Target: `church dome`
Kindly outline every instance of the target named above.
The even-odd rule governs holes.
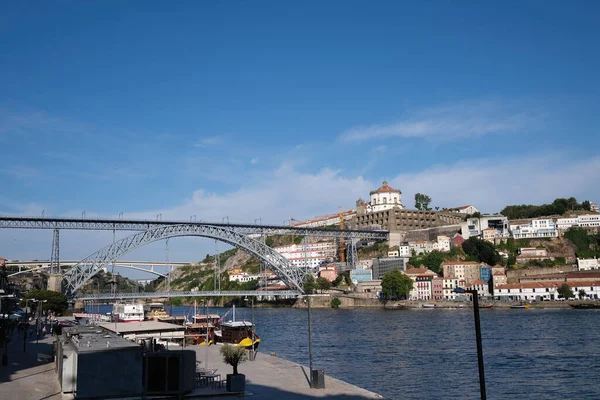
[[[370,192],[370,195],[381,193],[397,193],[401,194],[400,190],[394,189],[389,186],[387,181],[383,181],[383,183],[381,187],[377,189]]]

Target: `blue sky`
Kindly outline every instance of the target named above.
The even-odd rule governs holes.
[[[487,212],[499,211],[505,204],[546,202],[563,195],[600,202],[599,72],[600,4],[581,0],[575,7],[559,1],[470,2],[434,1],[412,2],[317,1],[299,2],[88,2],[60,1],[56,2],[4,2],[0,9],[0,96],[0,145],[2,150],[0,214],[73,216],[86,215],[156,218],[159,213],[165,218],[219,220],[227,215],[232,220],[280,223],[290,217],[299,219],[354,206],[355,200],[387,179],[403,191],[405,204],[412,208],[414,192],[428,193],[438,207],[472,204]],[[0,254],[8,258],[48,258],[50,233],[1,232]],[[107,235],[73,235],[64,250],[67,258],[85,256],[106,243]],[[212,245],[183,239],[172,252],[187,260]],[[165,258],[152,245],[138,256]]]

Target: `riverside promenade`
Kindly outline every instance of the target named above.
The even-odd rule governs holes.
[[[246,391],[243,397],[270,400],[286,399],[299,400],[326,398],[330,400],[371,399],[382,399],[380,395],[328,376],[325,379],[325,389],[311,389],[309,385],[309,368],[258,351],[255,361],[247,361],[239,365],[239,372],[246,375]],[[62,394],[52,356],[55,337],[47,335],[36,344],[35,330],[31,327],[27,337],[26,352],[23,351],[23,332],[15,329],[12,339],[8,346],[8,366],[0,366],[0,400],[62,400],[73,399],[72,394]],[[227,374],[232,372],[232,366],[223,363],[219,345],[206,346],[187,346],[185,350],[195,350],[200,368],[213,369],[225,379]],[[220,399],[234,396],[238,398],[242,396],[227,393],[224,388],[200,388],[184,397],[190,399],[196,398],[207,399]]]
[[[27,338],[26,351],[23,351],[23,331],[15,329],[7,350],[8,362],[6,366],[0,366],[0,400],[57,400],[72,399],[72,396],[62,395],[53,360],[53,347],[54,337],[47,335],[36,344],[35,328],[31,327]]]
[[[298,400],[321,398],[326,398],[330,400],[371,399],[383,399],[380,395],[328,376],[325,377],[325,389],[312,389],[309,385],[309,368],[268,354],[258,352],[255,360],[242,363],[238,366],[238,372],[246,376],[246,391],[245,396],[256,399],[275,400],[283,399]],[[209,346],[189,346],[185,349],[195,349],[197,354],[196,358],[202,368],[211,369],[217,369],[216,373],[221,375],[225,379],[227,373],[232,373],[232,367],[224,363],[219,351],[222,346],[216,345]]]

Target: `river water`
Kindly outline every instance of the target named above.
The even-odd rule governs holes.
[[[326,374],[378,393],[390,399],[445,399],[456,398],[475,399],[479,397],[479,387],[475,336],[472,310],[445,310],[425,309],[403,310],[355,309],[312,309],[313,368],[324,368]],[[481,309],[481,324],[488,399],[600,399],[600,310]],[[255,313],[258,334],[261,338],[260,351],[266,353],[274,352],[281,358],[308,365],[307,310],[285,308],[269,309],[256,308]],[[189,307],[172,307],[172,315],[191,315]],[[237,318],[251,319],[250,309],[238,309]],[[210,308],[210,312],[223,313],[225,309]],[[102,307],[101,312],[108,312],[109,308]]]

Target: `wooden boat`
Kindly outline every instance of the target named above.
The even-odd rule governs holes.
[[[161,303],[150,303],[145,310],[145,319],[148,320],[152,320],[157,321],[161,318],[168,318],[169,316],[164,307]]]
[[[530,305],[528,304],[524,304],[526,305],[513,305],[509,308],[516,309],[526,309],[530,308]]]
[[[600,309],[600,304],[593,304],[585,303],[583,304],[569,304],[572,308],[579,309]]]
[[[482,304],[484,305],[479,305],[479,308],[489,309],[494,307],[494,304]]]
[[[232,320],[226,321],[221,321],[229,312],[224,315],[219,322],[218,330],[215,330],[215,341],[217,342],[233,344],[244,348],[256,350],[261,341],[260,337],[256,334],[254,325],[250,322],[244,320],[236,321],[235,306],[231,307],[233,312],[232,316]]]

